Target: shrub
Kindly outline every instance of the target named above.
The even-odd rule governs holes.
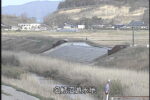
[[[10,78],[20,79],[20,75],[24,73],[25,71],[21,68],[15,67],[17,66],[13,66],[9,65],[11,66],[2,65],[2,75],[6,76]]]
[[[122,85],[120,81],[121,80],[112,80],[110,87],[110,95],[114,96],[117,95],[123,95],[123,90],[124,90]]]
[[[19,66],[19,64],[20,64],[17,56],[10,54],[2,54],[2,64],[5,65],[10,65]]]

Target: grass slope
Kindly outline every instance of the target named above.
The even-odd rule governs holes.
[[[98,66],[104,66],[108,68],[117,68],[121,69],[138,70],[138,71],[142,70],[149,71],[149,48],[145,47],[130,47],[126,48],[118,52],[111,55],[99,58],[95,60],[95,65]]]
[[[25,71],[35,73],[44,77],[53,78],[53,79],[68,85],[87,86],[94,86],[98,89],[97,94],[95,94],[98,98],[102,98],[103,96],[103,87],[107,79],[111,79],[111,95],[115,96],[144,96],[149,94],[149,89],[148,91],[149,85],[148,86],[149,81],[148,80],[149,76],[148,72],[140,71],[131,71],[126,69],[110,68],[108,70],[108,68],[92,66],[93,67],[90,66],[72,63],[55,59],[54,59],[47,57],[43,57],[41,56],[24,53],[16,53],[8,51],[3,51],[2,54],[2,63],[5,56],[9,57],[14,56],[16,60],[17,58],[20,63],[19,65],[21,68],[22,66]],[[3,64],[6,65],[8,64]]]

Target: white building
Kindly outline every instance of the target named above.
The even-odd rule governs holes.
[[[35,23],[29,23],[31,24],[27,23],[22,23],[17,25],[22,28],[20,29],[23,30],[32,30],[36,31],[40,30],[40,28],[41,24]]]
[[[85,29],[85,25],[78,25],[78,29]]]

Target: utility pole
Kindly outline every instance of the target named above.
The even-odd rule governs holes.
[[[132,25],[132,46],[134,46],[134,27]]]

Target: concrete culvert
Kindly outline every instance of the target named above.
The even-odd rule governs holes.
[[[68,42],[68,39],[62,39],[64,40],[60,40],[53,44],[52,48],[53,46],[53,48],[62,44]]]
[[[110,55],[120,50],[128,47],[128,45],[116,45],[110,50],[108,50],[108,55]]]

